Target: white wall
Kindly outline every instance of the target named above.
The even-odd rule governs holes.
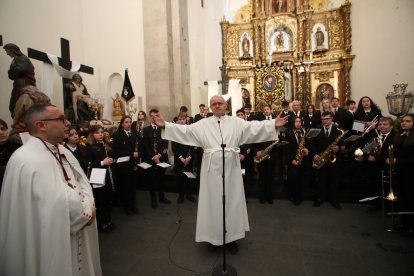
[[[364,95],[370,96],[381,108],[384,115],[388,115],[385,97],[387,93],[393,90],[392,85],[396,83],[409,83],[407,90],[414,91],[414,57],[413,53],[414,37],[414,1],[410,0],[353,0],[351,10],[352,38],[352,53],[356,55],[351,72],[351,94],[353,99],[357,101]]]
[[[109,97],[116,92],[120,92],[122,87],[119,87],[119,91],[109,91],[108,87],[112,86],[107,82],[112,74],[120,74],[124,77],[124,69],[128,68],[132,85],[136,96],[142,97],[141,102],[145,104],[145,94],[142,13],[141,1],[129,0],[120,1],[104,0],[90,0],[86,1],[78,0],[67,1],[61,0],[38,0],[34,1],[24,0],[1,0],[0,5],[0,33],[3,37],[3,43],[16,43],[21,49],[23,53],[27,54],[27,48],[32,48],[60,56],[60,37],[70,40],[70,51],[71,59],[93,67],[95,71],[94,75],[81,74],[86,85],[91,93],[97,93],[108,99],[104,117],[111,119],[112,102]],[[0,117],[11,123],[8,107],[12,85],[12,81],[7,78],[7,73],[11,60],[3,50],[0,56]],[[63,103],[61,81],[56,72],[55,77],[54,88],[56,96],[52,99],[53,103],[61,107]],[[42,63],[38,61],[32,60],[36,70],[37,87],[41,87]]]

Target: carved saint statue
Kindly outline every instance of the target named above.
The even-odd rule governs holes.
[[[275,44],[277,48],[277,51],[281,51],[284,50],[284,41],[283,32],[280,32],[275,38]]]
[[[323,46],[325,39],[324,34],[321,29],[322,28],[318,27],[316,32],[314,36],[315,36],[316,46],[316,50],[318,50],[325,49],[324,44]]]
[[[112,97],[113,103],[113,120],[116,121],[120,121],[120,120],[125,114],[125,108],[124,103],[122,99],[118,93],[116,93],[115,96],[115,98]]]

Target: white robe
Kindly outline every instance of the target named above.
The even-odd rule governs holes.
[[[58,161],[38,138],[30,137],[28,141],[14,153],[8,162],[4,178],[0,201],[0,275],[37,275],[41,276],[72,275],[102,275],[100,262],[96,223],[85,227],[91,217],[94,204],[93,194],[89,183],[78,162],[69,150],[59,144],[59,150],[64,156],[62,160],[74,189],[68,186],[61,167]]]
[[[260,121],[246,121],[237,117],[225,116],[218,118],[213,116],[190,125],[182,125],[166,123],[165,128],[162,132],[162,138],[180,143],[204,148],[201,170],[196,232],[196,242],[208,242],[215,245],[223,244],[222,182],[222,151],[221,147],[222,141],[218,120],[222,132],[223,140],[226,145],[225,152],[225,160],[226,228],[227,232],[226,243],[245,237],[245,231],[249,231],[249,227],[239,155],[239,145],[277,140],[279,131],[275,127],[275,120]]]

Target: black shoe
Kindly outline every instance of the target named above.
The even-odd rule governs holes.
[[[155,209],[156,208],[158,207],[157,204],[156,200],[152,200],[151,203],[151,208]]]
[[[177,203],[180,204],[182,204],[184,201],[184,196],[180,195],[179,196],[177,200]]]
[[[333,207],[338,210],[341,210],[342,208],[339,203],[335,201],[332,201],[330,202]]]
[[[112,231],[116,229],[117,228],[115,224],[111,222],[109,222],[106,224],[108,228]]]
[[[131,212],[135,214],[139,214],[139,210],[135,207],[134,206],[131,210]]]
[[[322,205],[323,203],[323,201],[322,200],[318,198],[319,199],[317,199],[313,202],[313,206],[316,207],[318,207]]]
[[[197,201],[195,197],[191,195],[187,195],[186,198],[188,201],[192,202],[196,202]]]
[[[265,200],[264,199],[260,199],[260,204],[264,204],[265,202]]]
[[[234,241],[228,244],[227,245],[228,248],[230,253],[233,255],[237,254],[239,250],[238,251],[238,246],[236,242]]]
[[[269,204],[273,204],[273,199],[269,199],[267,200]]]
[[[165,197],[161,198],[158,200],[162,203],[167,204],[171,204],[171,201],[169,200]]]
[[[296,206],[300,205],[302,202],[302,200],[298,200],[296,199],[291,202]]]

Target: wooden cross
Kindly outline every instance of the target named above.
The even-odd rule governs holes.
[[[59,65],[67,70],[70,70],[72,66],[72,62],[70,59],[70,49],[69,40],[65,39],[66,38],[61,38],[61,57],[58,58]],[[47,63],[52,64],[46,53],[30,48],[28,48],[28,57]],[[94,69],[86,65],[81,64],[79,71],[85,73],[94,75]],[[70,106],[67,100],[67,96],[64,91],[64,108],[65,110]],[[62,78],[62,85],[64,85],[69,79]]]

